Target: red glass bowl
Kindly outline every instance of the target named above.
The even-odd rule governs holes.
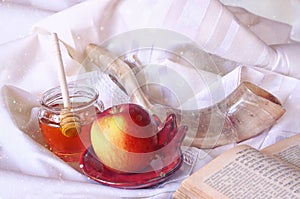
[[[148,172],[142,173],[127,173],[123,172],[121,173],[115,172],[108,168],[100,162],[93,150],[90,146],[81,157],[80,165],[81,163],[81,168],[85,175],[97,182],[110,186],[120,188],[131,189],[146,188],[154,186],[165,181],[176,171],[181,167],[183,160],[182,154],[174,161],[168,165],[158,170],[153,170]]]

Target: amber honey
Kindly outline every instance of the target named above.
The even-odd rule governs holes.
[[[81,130],[76,136],[68,137],[62,134],[61,129],[59,124],[48,123],[42,119],[42,120],[39,121],[40,128],[42,133],[45,140],[48,145],[49,149],[64,160],[68,162],[79,161],[80,156],[83,151],[85,151],[86,148],[91,145],[90,136],[91,122],[90,124],[86,124],[81,126]]]
[[[65,161],[70,162],[78,162],[82,153],[91,145],[90,134],[91,126],[97,115],[99,113],[103,110],[103,106],[102,102],[98,100],[98,95],[97,91],[89,87],[78,87],[69,85],[70,98],[71,102],[71,111],[79,117],[81,125],[80,131],[76,134],[71,136],[66,136],[62,133],[60,124],[61,118],[61,113],[63,108],[62,97],[59,88],[54,88],[44,93],[41,102],[41,108],[39,112],[39,124],[41,132],[50,150]]]

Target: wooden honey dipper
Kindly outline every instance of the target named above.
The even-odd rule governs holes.
[[[58,37],[56,33],[52,33],[52,36],[54,41],[57,60],[59,80],[62,95],[63,103],[63,109],[61,110],[60,117],[60,126],[62,134],[66,136],[67,137],[71,137],[75,136],[79,134],[81,130],[81,124],[79,115],[75,114],[74,111],[72,111],[68,88],[63,63]]]

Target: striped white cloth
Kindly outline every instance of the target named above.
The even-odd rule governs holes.
[[[0,48],[0,77],[1,94],[0,117],[2,128],[0,135],[0,198],[113,198],[128,197],[169,198],[179,185],[180,180],[155,189],[125,190],[105,186],[95,183],[56,157],[44,147],[34,119],[37,109],[39,96],[46,90],[57,85],[56,69],[53,64],[49,41],[44,32],[58,32],[59,38],[81,53],[88,43],[102,44],[108,41],[112,41],[108,47],[119,54],[142,47],[166,47],[165,50],[173,50],[180,56],[181,45],[189,42],[207,52],[213,54],[212,58],[215,63],[213,70],[202,72],[204,78],[223,82],[226,95],[243,80],[250,81],[274,93],[283,103],[287,111],[283,118],[270,130],[253,139],[244,142],[257,148],[261,148],[300,131],[299,120],[293,121],[300,112],[300,107],[293,105],[299,101],[300,83],[296,78],[300,78],[299,61],[299,44],[290,38],[291,26],[252,15],[244,10],[224,6],[218,0],[177,0],[125,1],[97,0],[85,1],[67,9],[65,8],[80,1],[36,1],[16,0],[11,2],[1,1],[0,6],[0,16],[5,19],[0,22],[4,33]],[[17,22],[28,18],[30,22],[43,18],[32,26],[32,35],[12,42],[5,42],[19,35]],[[194,171],[200,168],[211,159],[231,146],[226,146],[209,151],[198,150],[199,154]],[[68,79],[84,72],[81,65],[72,60],[63,52]],[[195,73],[191,79],[186,74],[181,76],[188,86],[198,88],[192,90],[204,100],[208,93],[200,93],[198,85],[204,81],[195,79]],[[152,55],[152,59],[164,63],[179,74],[183,71],[190,71],[191,67],[180,70],[181,65],[173,60],[160,60],[160,55]],[[168,71],[161,65],[162,76],[160,81],[168,83]],[[151,28],[170,31],[146,32],[138,32],[144,28]],[[125,39],[121,35],[135,30],[139,33]],[[110,85],[101,86],[104,82],[99,81],[97,86],[104,91]],[[144,62],[149,54],[144,55],[141,49],[138,54]],[[15,18],[9,20],[6,13],[14,13]],[[107,93],[107,106],[113,101]],[[252,66],[257,66],[268,70],[257,69]],[[194,51],[190,51],[190,56],[193,57]],[[157,37],[150,39],[152,33]],[[140,41],[137,41],[135,36],[139,36]],[[250,67],[239,67],[244,64]],[[262,1],[255,5],[262,5]],[[162,33],[161,37],[156,33]],[[221,93],[211,93],[216,95]]]
[[[239,19],[225,6],[217,0],[177,0],[155,1],[121,1],[113,2],[105,0],[100,3],[95,1],[89,1],[41,21],[35,27],[38,33],[39,29],[58,32],[62,39],[80,51],[90,42],[101,44],[104,41],[108,39],[113,35],[117,35],[125,32],[143,28],[157,28],[170,30],[183,35],[196,43],[198,47],[207,52],[243,65],[253,66],[257,66],[299,78],[300,74],[297,71],[299,60],[298,54],[300,48],[298,42],[292,42],[297,44],[286,44],[292,41],[287,39],[282,43],[273,43],[281,45],[270,46],[254,33],[255,31],[267,37],[277,34],[277,38],[277,42],[282,42],[284,41],[278,39],[285,34],[292,34],[290,26],[277,23],[272,24],[274,31],[267,34],[268,30],[263,28],[264,25],[270,25],[268,21],[264,21],[248,13],[244,10],[238,10],[245,15],[238,15],[242,18]],[[88,15],[82,15],[74,20],[73,13],[79,13],[83,10],[88,12]],[[255,25],[253,21],[257,22],[258,30],[250,30],[251,26]],[[80,27],[84,23],[84,28]]]

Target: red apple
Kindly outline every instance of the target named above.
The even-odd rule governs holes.
[[[159,146],[158,136],[157,135],[158,128],[157,124],[147,111],[140,106],[135,104],[122,104],[110,108],[99,114],[99,115],[92,125],[91,136],[92,146],[99,160],[106,166],[114,170],[122,172],[141,172],[148,166],[155,156],[155,152]]]

